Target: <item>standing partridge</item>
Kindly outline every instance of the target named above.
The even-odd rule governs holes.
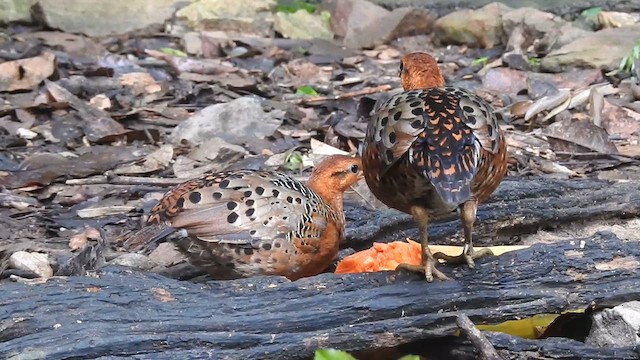
[[[341,155],[333,155],[325,159],[315,167],[306,185],[284,174],[273,171],[240,170],[211,174],[182,183],[168,192],[152,210],[145,226],[126,241],[126,246],[131,249],[139,248],[143,244],[169,236],[187,256],[191,263],[206,270],[215,279],[229,279],[259,275],[282,275],[292,280],[318,274],[327,268],[336,256],[340,242],[344,236],[343,192],[362,177],[361,162],[359,158]]]
[[[474,251],[472,241],[472,231],[475,220],[478,203],[487,199],[498,186],[506,172],[507,164],[507,151],[504,136],[497,123],[498,117],[490,105],[478,97],[462,89],[444,86],[444,80],[433,57],[425,53],[411,53],[401,58],[400,71],[401,83],[405,91],[395,95],[376,108],[367,129],[363,153],[363,169],[366,181],[373,194],[386,205],[412,215],[419,227],[422,256],[421,265],[400,264],[397,268],[422,273],[429,282],[435,277],[444,281],[447,277],[435,267],[437,258],[452,263],[466,262],[473,269],[474,259],[491,253],[490,250]],[[465,244],[461,255],[453,257],[440,253],[432,254],[428,246],[428,236],[427,229],[430,217],[448,213],[457,208],[464,230]]]

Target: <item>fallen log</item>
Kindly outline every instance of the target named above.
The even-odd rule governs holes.
[[[577,224],[586,225],[614,219],[628,219],[640,216],[640,182],[632,181],[571,180],[537,178],[532,179],[514,178],[505,179],[491,198],[479,206],[474,231],[474,244],[489,245],[518,244],[522,235],[533,234],[540,230],[551,230]],[[407,237],[418,239],[417,227],[411,216],[394,210],[373,210],[362,207],[347,207],[347,241],[344,246],[359,249],[371,247],[371,240],[383,242],[403,239]],[[429,238],[431,243],[461,245],[463,241],[462,227],[455,213],[429,224]]]
[[[488,324],[545,313],[559,313],[601,303],[614,305],[640,297],[640,248],[635,241],[623,241],[607,231],[588,238],[549,244],[537,244],[529,248],[479,260],[475,271],[460,267],[441,266],[442,270],[455,280],[428,284],[413,274],[390,272],[343,275],[325,274],[293,282],[277,277],[262,277],[231,281],[215,281],[196,283],[110,266],[99,271],[93,276],[54,278],[37,285],[18,283],[3,284],[0,294],[0,358],[86,359],[104,356],[134,356],[139,359],[181,359],[192,358],[243,359],[307,359],[319,347],[333,347],[350,351],[393,347],[414,342],[451,336],[457,330],[456,317],[463,312],[476,324]],[[499,341],[499,336],[487,336],[501,355],[522,349],[523,342]],[[611,358],[612,354],[624,359],[634,350],[626,349],[605,349],[591,358]],[[543,348],[566,346],[565,342],[550,341]]]

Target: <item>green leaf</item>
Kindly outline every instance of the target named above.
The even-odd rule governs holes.
[[[537,66],[541,64],[541,59],[539,58],[527,58],[527,61],[530,66]]]
[[[311,95],[314,96],[319,94],[310,86],[306,85],[305,86],[299,87],[296,91],[296,95],[301,96],[307,95]]]
[[[170,55],[180,57],[187,57],[187,54],[184,52],[180,50],[171,48],[165,48],[167,47],[159,49],[159,51],[168,55]]]
[[[585,18],[593,18],[597,16],[602,10],[602,8],[600,7],[591,7],[593,8],[589,8],[582,11],[580,15]]]
[[[479,57],[481,58],[474,59],[471,64],[474,66],[476,65],[480,65],[485,66],[488,62],[489,58],[487,57]]]
[[[317,5],[309,3],[303,0],[278,0],[275,9],[276,12],[293,13],[297,12],[299,10],[304,10],[310,13],[314,13],[317,9]]]
[[[358,360],[346,352],[338,350],[332,349],[318,349],[315,353],[314,360]]]
[[[326,26],[330,26],[331,13],[328,11],[324,10],[320,12],[320,17],[323,22]]]
[[[416,355],[406,355],[397,360],[420,360],[420,356]]]
[[[286,158],[283,167],[290,170],[299,170],[303,168],[303,159],[302,154],[298,151],[292,151]]]

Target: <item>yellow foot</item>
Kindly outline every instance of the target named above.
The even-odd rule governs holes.
[[[433,254],[434,259],[442,259],[448,263],[455,264],[466,263],[471,269],[475,268],[475,264],[474,260],[483,256],[490,255],[494,255],[492,251],[488,248],[476,251],[471,247],[468,249],[465,248],[461,254],[457,256],[451,256],[440,252]]]
[[[447,280],[451,280],[447,276],[436,268],[436,260],[432,258],[428,258],[424,265],[416,265],[404,263],[398,265],[395,270],[404,270],[418,273],[425,276],[427,282],[432,282],[434,278],[444,281]]]

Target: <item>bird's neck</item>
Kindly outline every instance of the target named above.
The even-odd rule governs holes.
[[[342,222],[344,222],[343,215],[343,192],[335,188],[329,187],[326,182],[321,179],[312,176],[307,182],[307,186],[319,196],[325,203],[331,207],[331,208]]]

